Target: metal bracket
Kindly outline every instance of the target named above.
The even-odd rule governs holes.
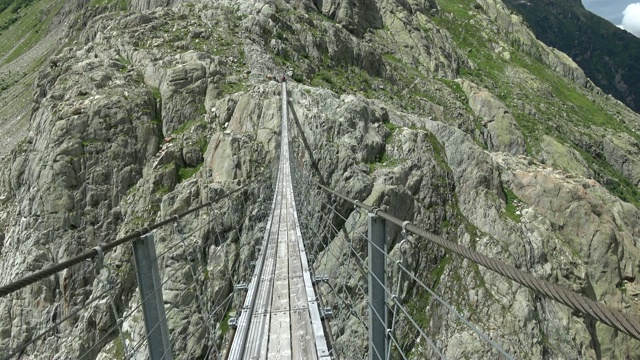
[[[228,319],[228,326],[232,329],[236,329],[238,325],[238,320],[236,316],[233,316]]]
[[[327,275],[318,275],[312,277],[312,282],[314,285],[321,282],[328,282],[329,278]]]
[[[239,291],[248,290],[248,284],[244,283],[240,283],[240,284],[235,285],[234,289],[235,291]]]
[[[320,308],[319,311],[320,316],[321,320],[325,320],[332,319],[333,317],[333,312],[331,308],[330,307],[326,307],[324,308]]]

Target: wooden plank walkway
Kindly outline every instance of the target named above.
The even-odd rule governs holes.
[[[282,83],[282,127],[279,172],[271,213],[256,266],[239,320],[229,355],[231,360],[248,359],[309,359],[326,360],[330,359],[309,270],[298,221],[292,187],[289,160],[289,147],[286,84]]]

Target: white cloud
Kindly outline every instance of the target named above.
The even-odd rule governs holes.
[[[633,3],[629,4],[623,12],[622,26],[624,29],[638,37],[640,37],[640,3]]]

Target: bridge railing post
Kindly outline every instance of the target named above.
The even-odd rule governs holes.
[[[371,360],[384,360],[387,352],[388,344],[386,331],[387,319],[386,295],[385,291],[386,283],[385,267],[386,263],[386,246],[385,242],[386,234],[386,220],[375,214],[368,213],[368,256],[369,278],[368,282],[369,308],[369,318],[370,322],[369,331],[369,352]]]
[[[162,284],[159,272],[153,234],[149,233],[132,242],[134,259],[139,289],[140,293],[150,359],[155,360],[171,360],[172,356],[169,339],[169,335],[165,312],[162,290]]]

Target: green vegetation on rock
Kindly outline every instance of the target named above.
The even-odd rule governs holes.
[[[508,217],[515,222],[519,223],[522,216],[516,205],[521,204],[520,200],[509,188],[503,188],[506,201],[505,210]]]
[[[178,171],[178,182],[180,182],[184,181],[188,179],[198,172],[202,166],[202,164],[199,165],[195,167],[180,167]]]

